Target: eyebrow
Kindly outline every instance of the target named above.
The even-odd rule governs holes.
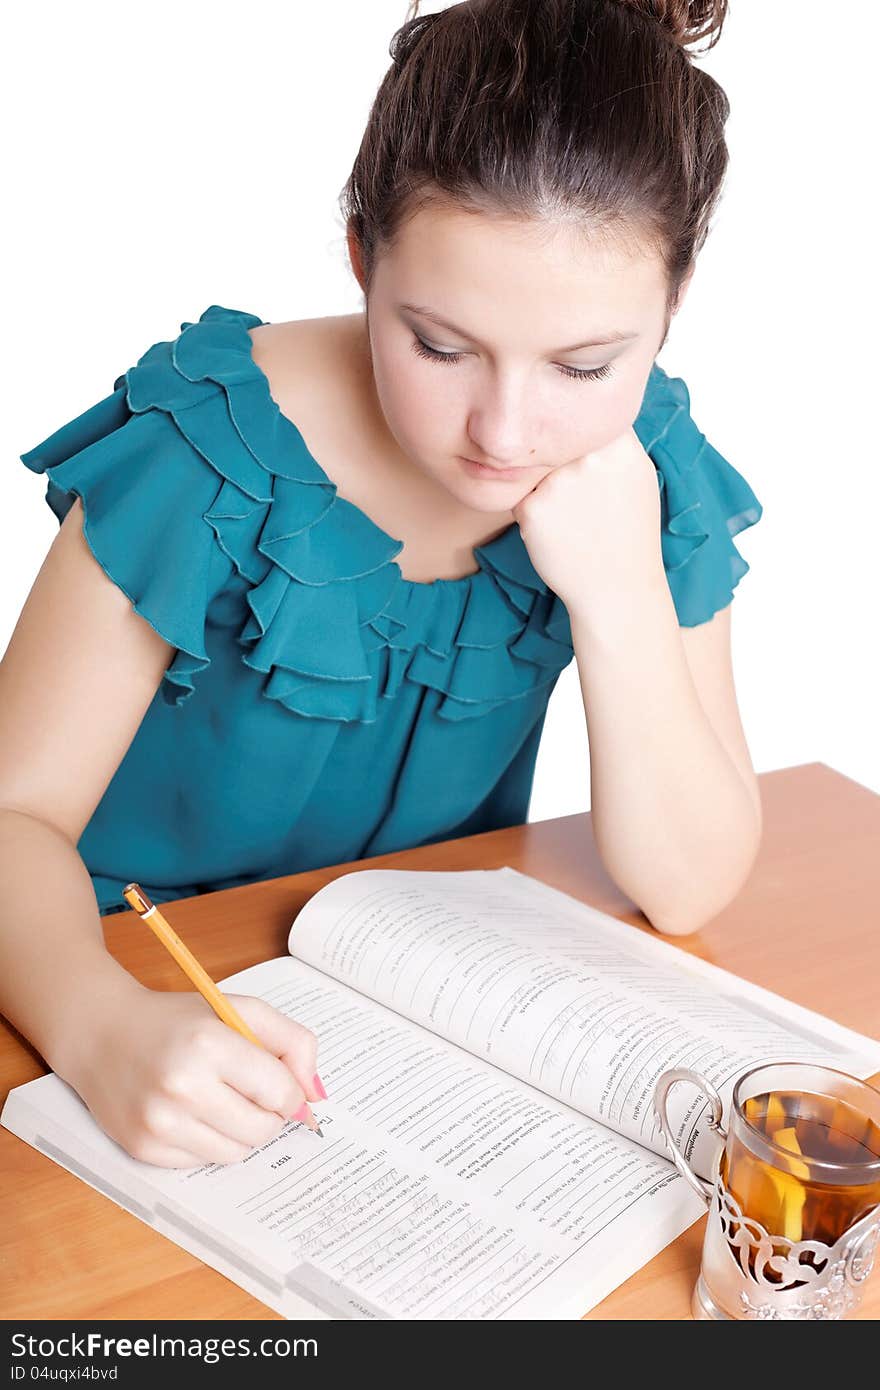
[[[606,346],[619,342],[630,340],[637,337],[638,333],[609,330],[594,338],[575,344],[557,349],[557,353],[573,352],[583,348]],[[479,345],[479,340],[473,337],[427,307],[403,302],[399,307],[417,314],[450,331]]]

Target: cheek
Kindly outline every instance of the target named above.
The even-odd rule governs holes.
[[[623,379],[596,384],[595,388],[584,388],[591,391],[589,404],[583,411],[577,413],[577,427],[574,438],[569,441],[578,455],[604,447],[632,426],[641,408],[646,382],[629,374]]]
[[[399,440],[405,439],[411,443],[436,439],[440,422],[452,419],[449,408],[444,406],[443,381],[434,386],[425,376],[425,365],[411,352],[405,350],[391,354],[384,359],[374,354],[374,376],[378,396],[388,423]],[[436,374],[442,377],[443,367]]]
[[[468,447],[467,412],[460,400],[450,398],[449,394],[437,389],[426,389],[424,377],[416,376],[407,383],[401,380],[396,384],[393,411],[389,418],[395,436],[404,451],[419,468],[441,479],[458,473],[457,455],[472,452]],[[447,369],[439,368],[438,375]]]

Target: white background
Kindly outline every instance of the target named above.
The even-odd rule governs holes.
[[[407,0],[342,0],[319,6],[253,0],[248,4],[153,1],[148,7],[97,3],[14,6],[6,16],[5,124],[7,135],[3,447],[0,475],[0,651],[4,648],[58,524],[43,500],[46,480],[18,462],[18,455],[113,390],[113,382],[154,342],[171,338],[215,302],[272,322],[360,310],[362,295],[348,264],[338,202]],[[719,451],[747,478],[765,508],[763,519],[734,542],[751,567],[735,593],[733,615],[734,661],[741,714],[757,771],[821,760],[880,793],[877,660],[878,528],[880,497],[875,423],[878,307],[874,208],[878,22],[874,5],[832,15],[818,0],[778,0],[772,5],[735,0],[718,46],[697,61],[722,83],[733,105],[727,131],[732,164],[689,297],[658,361],[689,384],[694,419]],[[561,676],[548,712],[529,820],[588,810],[590,761],[575,662]]]

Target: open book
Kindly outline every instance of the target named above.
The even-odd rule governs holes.
[[[865,1079],[880,1070],[880,1045],[509,868],[457,872],[362,870],[343,874],[316,893],[295,917],[286,955],[220,981],[228,992],[258,995],[315,1031],[328,1101],[312,1103],[325,1139],[295,1123],[239,1163],[175,1171],[137,1162],[104,1134],[72,1089],[52,1074],[12,1090],[0,1119],[7,1128],[288,1318],[419,1319],[551,1319],[580,1317],[704,1213],[704,1205],[673,1167],[653,1113],[653,1084],[664,1069],[684,1064],[705,1074],[723,1096],[726,1121],[733,1083],[744,1070],[764,1060],[816,1059]],[[705,1177],[718,1141],[707,1128],[707,1100],[682,1084],[670,1093],[670,1116],[681,1150]]]

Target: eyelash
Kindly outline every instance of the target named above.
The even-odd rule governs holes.
[[[449,364],[456,364],[465,354],[440,352],[431,348],[420,339],[418,335],[414,335],[413,350],[417,355],[427,360]],[[574,379],[581,380],[603,380],[612,374],[613,368],[608,364],[596,369],[579,369],[561,364],[556,364],[562,373]]]

